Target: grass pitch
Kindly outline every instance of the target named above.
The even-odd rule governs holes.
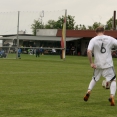
[[[91,69],[87,57],[71,56],[67,56],[65,60],[61,60],[59,56],[53,56],[45,55],[38,58],[34,56],[26,55],[21,55],[22,59],[17,60],[9,59],[0,59],[0,67],[1,65],[0,74],[0,117],[105,117],[117,117],[117,96],[115,96],[116,106],[112,107],[108,101],[110,91],[102,88],[101,84],[103,79],[102,77],[94,88],[88,102],[84,102],[83,98],[86,92],[93,73],[93,69]],[[114,61],[115,65],[115,71],[117,71],[117,61],[115,57]]]

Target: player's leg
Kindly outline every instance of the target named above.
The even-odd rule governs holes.
[[[95,69],[94,72],[94,76],[93,76],[91,81],[90,81],[88,89],[86,95],[84,97],[84,101],[88,101],[88,99],[92,90],[94,87],[97,81],[100,79],[101,75],[101,70],[99,69]]]
[[[88,99],[90,95],[91,91],[95,85],[96,83],[96,82],[93,78],[90,82],[86,95],[84,97],[84,101],[88,101]]]
[[[115,104],[114,98],[116,91],[116,81],[114,79],[112,82],[111,80],[110,91],[110,96],[109,100],[111,104],[111,106],[114,106]]]
[[[107,82],[110,82],[110,96],[109,101],[111,106],[114,106],[115,104],[114,98],[116,91],[116,76],[113,68],[109,68],[104,70],[103,75],[106,79]]]

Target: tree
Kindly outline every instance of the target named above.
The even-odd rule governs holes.
[[[113,18],[111,18],[106,22],[105,29],[106,30],[113,30],[113,23],[112,25],[113,21]],[[117,26],[117,18],[115,21],[115,22]]]
[[[77,30],[79,30],[79,28],[77,24],[74,29]]]
[[[57,28],[56,25],[57,22],[53,20],[49,20],[47,24],[45,25],[45,29],[56,29]]]
[[[34,20],[34,22],[31,26],[32,31],[35,36],[36,34],[36,29],[40,29],[44,28],[47,29],[62,29],[63,27],[64,20],[65,16],[61,16],[60,18],[59,16],[57,21],[53,20],[48,20],[47,24],[44,25],[46,26],[42,25],[42,23],[38,20]],[[75,27],[75,22],[74,18],[76,17],[69,15],[66,17],[66,29],[73,29],[77,30],[79,28],[77,24]],[[80,29],[85,30],[86,28],[83,24],[82,26],[81,24]]]
[[[111,30],[112,28],[112,18],[111,18],[107,21],[106,25],[105,30]]]
[[[51,20],[49,20],[47,25],[45,25],[45,28],[51,28],[58,29],[62,29],[63,28],[64,18],[66,17],[62,16],[60,17],[59,17],[57,21]],[[74,29],[75,22],[74,17],[75,16],[68,15],[66,18],[66,29]]]
[[[62,29],[63,27],[64,20],[64,16],[60,17],[59,17],[57,21],[53,20],[48,20],[47,24],[44,25],[46,26],[42,25],[42,23],[38,20],[34,20],[34,22],[31,26],[32,31],[35,36],[36,34],[36,29],[43,29],[41,28],[50,29]],[[68,15],[66,19],[66,29],[76,29],[74,27],[75,23],[74,16]]]
[[[76,25],[74,29],[77,30],[86,30],[86,26],[81,24],[80,25]]]
[[[34,22],[31,26],[32,31],[35,36],[36,34],[36,29],[40,29],[45,27],[44,26],[39,20],[34,20]]]
[[[88,30],[94,30],[92,26],[88,26]]]
[[[59,17],[56,23],[56,28],[58,29],[62,29],[63,27],[64,20],[64,16],[60,17]]]
[[[88,26],[88,29],[91,30],[95,30],[97,27],[102,26],[104,26],[99,22],[94,22],[92,26]]]
[[[84,25],[82,25],[82,30],[86,30],[86,26]]]
[[[103,25],[99,22],[94,22],[93,27],[94,30],[98,27]]]
[[[68,15],[66,21],[66,29],[74,29],[75,23],[74,17],[75,18],[74,16]]]

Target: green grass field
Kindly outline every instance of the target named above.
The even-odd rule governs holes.
[[[44,55],[38,58],[34,56],[26,55],[21,55],[22,59],[17,60],[13,59],[0,59],[0,67],[1,65],[0,74],[0,117],[105,117],[117,117],[117,96],[115,96],[116,106],[112,107],[108,101],[110,91],[102,88],[101,84],[103,79],[102,77],[98,83],[97,83],[92,93],[88,102],[84,102],[83,98],[86,92],[94,70],[90,66],[87,57],[71,56],[67,56],[65,60],[61,60],[59,56],[54,56]],[[117,73],[117,59],[114,57],[115,69]]]

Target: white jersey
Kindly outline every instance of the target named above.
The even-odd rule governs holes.
[[[94,54],[94,64],[95,64],[97,68],[102,68],[100,69],[108,68],[113,66],[113,62],[111,53],[111,49],[114,47],[117,47],[117,40],[114,38],[110,36],[102,35],[101,36],[97,36],[91,39],[89,44],[88,46],[88,50],[91,50]]]

